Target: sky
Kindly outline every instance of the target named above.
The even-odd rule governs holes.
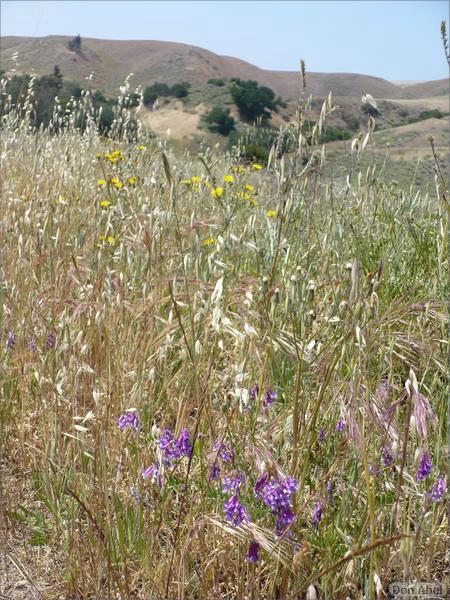
[[[298,70],[301,57],[305,60],[307,70],[315,72],[336,72],[359,73],[382,77],[392,81],[405,80],[429,80],[447,77],[448,71],[439,31],[441,19],[448,21],[448,2],[439,0],[335,1],[217,1],[213,0],[193,1],[38,1],[2,0],[0,5],[1,15],[1,35],[29,36],[64,35],[110,39],[141,39],[180,42],[202,47],[218,54],[236,57],[263,68],[278,70]]]

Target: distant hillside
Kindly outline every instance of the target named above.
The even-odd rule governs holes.
[[[432,96],[444,96],[449,94],[449,79],[442,79],[440,80],[424,82],[408,86],[407,89],[408,94],[413,98],[422,98]]]
[[[201,84],[212,78],[225,78],[236,77],[255,80],[262,85],[267,85],[286,100],[296,100],[299,92],[299,73],[265,70],[236,58],[217,55],[207,50],[184,44],[155,41],[119,41],[83,38],[81,51],[76,52],[68,50],[67,43],[72,38],[65,36],[50,36],[42,38],[20,37],[0,37],[0,68],[7,71],[15,69],[20,73],[46,74],[51,72],[55,63],[59,66],[65,78],[83,83],[90,74],[95,73],[95,86],[106,94],[115,94],[127,75],[134,73],[131,84],[146,86],[156,81],[172,84],[184,80],[194,84]],[[331,90],[335,96],[359,96],[367,92],[378,98],[416,98],[422,88],[427,90],[425,96],[443,95],[443,81],[423,83],[403,88],[383,79],[366,75],[339,73],[307,73],[307,93],[317,97],[325,97]],[[17,64],[12,58],[17,55]]]

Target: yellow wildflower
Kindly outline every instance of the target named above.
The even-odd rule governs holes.
[[[127,179],[127,183],[130,185],[135,185],[137,182],[137,177],[133,176]]]
[[[201,178],[198,176],[193,176],[191,179],[192,183],[199,183],[201,182]]]
[[[105,158],[114,164],[117,162],[121,161],[123,159],[123,155],[121,151],[119,150],[115,150],[114,152],[108,153],[105,154]]]
[[[106,200],[102,200],[101,202],[100,200],[100,205],[102,208],[106,208],[110,206],[110,201]]]
[[[147,148],[143,145],[139,145],[138,147],[137,145],[137,150],[141,151],[145,151],[146,149]]]
[[[250,192],[254,191],[254,186],[250,185],[251,184],[247,184],[244,186],[245,190],[246,190]]]
[[[206,247],[212,245],[216,243],[216,239],[212,237],[209,237],[202,241],[202,245]]]
[[[216,187],[218,188],[214,188],[211,192],[211,195],[215,198],[221,198],[223,194],[223,188],[221,187]]]
[[[112,179],[111,177],[111,182],[116,189],[120,189],[124,186],[123,185],[118,179],[119,178],[114,177]]]
[[[261,170],[263,168],[260,164],[256,163],[253,163],[251,166],[252,169],[255,170]]]
[[[110,236],[107,236],[106,240],[110,245],[114,245],[115,243],[115,238],[113,236],[109,235]]]
[[[277,215],[276,211],[272,210],[270,210],[266,212],[266,216],[270,218],[275,218]]]
[[[244,166],[240,165],[235,165],[237,166],[232,167],[232,171],[233,170],[238,173],[242,173],[246,171],[246,168]]]
[[[183,179],[182,182],[184,185],[189,186],[192,184],[192,180],[190,179]]]
[[[223,176],[223,181],[227,183],[233,183],[234,181],[234,179],[232,175],[226,174],[228,175]]]
[[[106,180],[102,179],[98,179],[98,184],[99,186],[103,186],[106,185],[107,181],[106,183]]]

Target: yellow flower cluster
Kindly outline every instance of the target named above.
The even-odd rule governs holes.
[[[201,177],[197,176],[192,176],[191,178],[185,179],[181,181],[186,187],[190,187],[193,191],[199,191],[201,185],[206,185],[206,183]]]
[[[206,247],[210,246],[216,243],[216,239],[212,237],[208,237],[210,238],[207,238],[202,241],[202,245]]]
[[[266,216],[269,218],[275,218],[277,215],[276,211],[272,210],[268,210],[266,213]]]
[[[107,242],[110,245],[114,245],[116,241],[114,237],[111,235],[105,236],[107,235],[99,235],[98,237],[99,241]]]
[[[120,180],[116,177],[112,177],[110,181],[111,181],[112,185],[117,189],[121,189],[123,187],[123,183],[119,181]]]
[[[221,187],[216,187],[211,190],[211,194],[214,198],[218,199],[222,197],[223,195],[223,188]]]
[[[100,158],[104,158],[106,159],[113,164],[115,164],[119,162],[124,158],[123,154],[121,150],[115,150],[109,153],[100,153],[96,154],[96,157],[100,159]]]

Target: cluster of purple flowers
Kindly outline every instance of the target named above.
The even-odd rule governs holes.
[[[235,455],[235,453],[232,447],[228,445],[223,443],[223,441],[216,440],[213,445],[213,451],[218,451],[218,457],[225,462],[231,462]]]
[[[180,458],[183,456],[190,456],[192,451],[192,447],[189,440],[189,433],[187,429],[183,429],[178,437],[179,438],[174,438],[172,431],[170,429],[166,429],[163,434],[159,438],[157,443],[162,455],[162,460],[166,466],[170,466]]]
[[[46,339],[46,347],[50,350],[55,348],[56,342],[56,335],[52,332],[48,332]],[[16,342],[16,335],[12,331],[8,331],[6,343],[6,347],[9,351],[13,348]],[[36,340],[34,336],[28,336],[27,343],[29,351],[33,353],[33,354],[37,352],[37,345]]]
[[[174,463],[184,456],[190,457],[193,449],[189,439],[189,433],[187,429],[183,429],[177,438],[174,437],[172,431],[167,428],[159,437],[157,441],[157,445],[160,451],[162,463],[167,467],[173,467]],[[150,479],[151,482],[161,487],[163,482],[162,478],[160,461],[158,460],[143,471],[142,475],[144,479]]]
[[[139,431],[139,419],[137,413],[132,411],[128,411],[130,412],[125,412],[117,418],[117,425],[120,430],[123,431],[128,428],[130,428],[134,431]]]
[[[322,516],[322,504],[320,500],[318,500],[312,512],[311,521],[311,523],[314,529],[317,529],[318,526]]]
[[[240,525],[243,522],[249,522],[249,516],[247,511],[244,506],[241,505],[236,494],[234,494],[225,502],[224,507],[224,511],[226,519],[236,526]]]
[[[276,517],[276,533],[281,535],[286,528],[295,520],[295,516],[292,510],[292,496],[297,491],[298,487],[296,480],[290,477],[285,478],[277,478],[266,473],[259,477],[255,484],[254,491],[256,497],[264,502],[264,503]]]
[[[250,543],[247,555],[247,559],[248,561],[256,564],[259,558],[259,552],[261,548],[260,544],[258,542],[254,541]]]
[[[233,448],[222,441],[216,440],[213,445],[213,451],[218,453],[212,464],[211,462],[209,473],[209,480],[214,481],[218,479],[220,475],[221,471],[218,461],[219,459],[227,464],[233,460],[235,454]]]
[[[446,483],[444,477],[440,476],[432,487],[428,494],[433,502],[437,502],[441,500],[447,489]]]
[[[150,477],[151,482],[159,486],[160,487],[162,487],[162,477],[157,463],[153,463],[155,464],[152,464],[146,469],[142,472],[142,475],[144,479],[149,479]]]
[[[270,388],[265,391],[265,392],[263,396],[263,401],[262,403],[264,408],[266,408],[270,406],[277,398],[277,393]]]
[[[277,398],[277,393],[269,387],[264,393],[262,397],[262,405],[264,409],[271,405]],[[259,383],[253,383],[249,389],[249,398],[251,403],[254,403],[259,393]]]
[[[344,430],[345,430],[345,423],[342,419],[338,421],[335,428],[336,431],[340,432]]]
[[[419,463],[416,480],[419,482],[425,479],[429,475],[433,468],[432,463],[427,452],[424,452]]]
[[[222,492],[227,493],[233,493],[233,494],[237,493],[243,482],[243,478],[241,474],[238,473],[232,477],[224,477],[222,481]]]
[[[30,336],[28,339],[28,347],[30,351],[30,352],[35,353],[37,350],[36,342],[34,337]]]
[[[328,479],[326,485],[328,502],[330,505],[334,504],[334,500],[332,488],[332,483],[331,479]]]
[[[385,446],[384,446],[382,450],[382,454],[383,462],[385,467],[391,467],[394,461],[392,453],[389,447]]]
[[[249,391],[249,398],[251,402],[254,402],[256,399],[258,395],[259,391],[259,385],[258,383],[254,383],[250,386]]]
[[[11,349],[14,347],[16,339],[16,337],[12,331],[9,331],[8,334],[6,343],[6,347],[9,349]]]
[[[56,344],[56,337],[54,333],[50,331],[51,332],[48,332],[46,340],[46,345],[49,350],[54,349]]]

